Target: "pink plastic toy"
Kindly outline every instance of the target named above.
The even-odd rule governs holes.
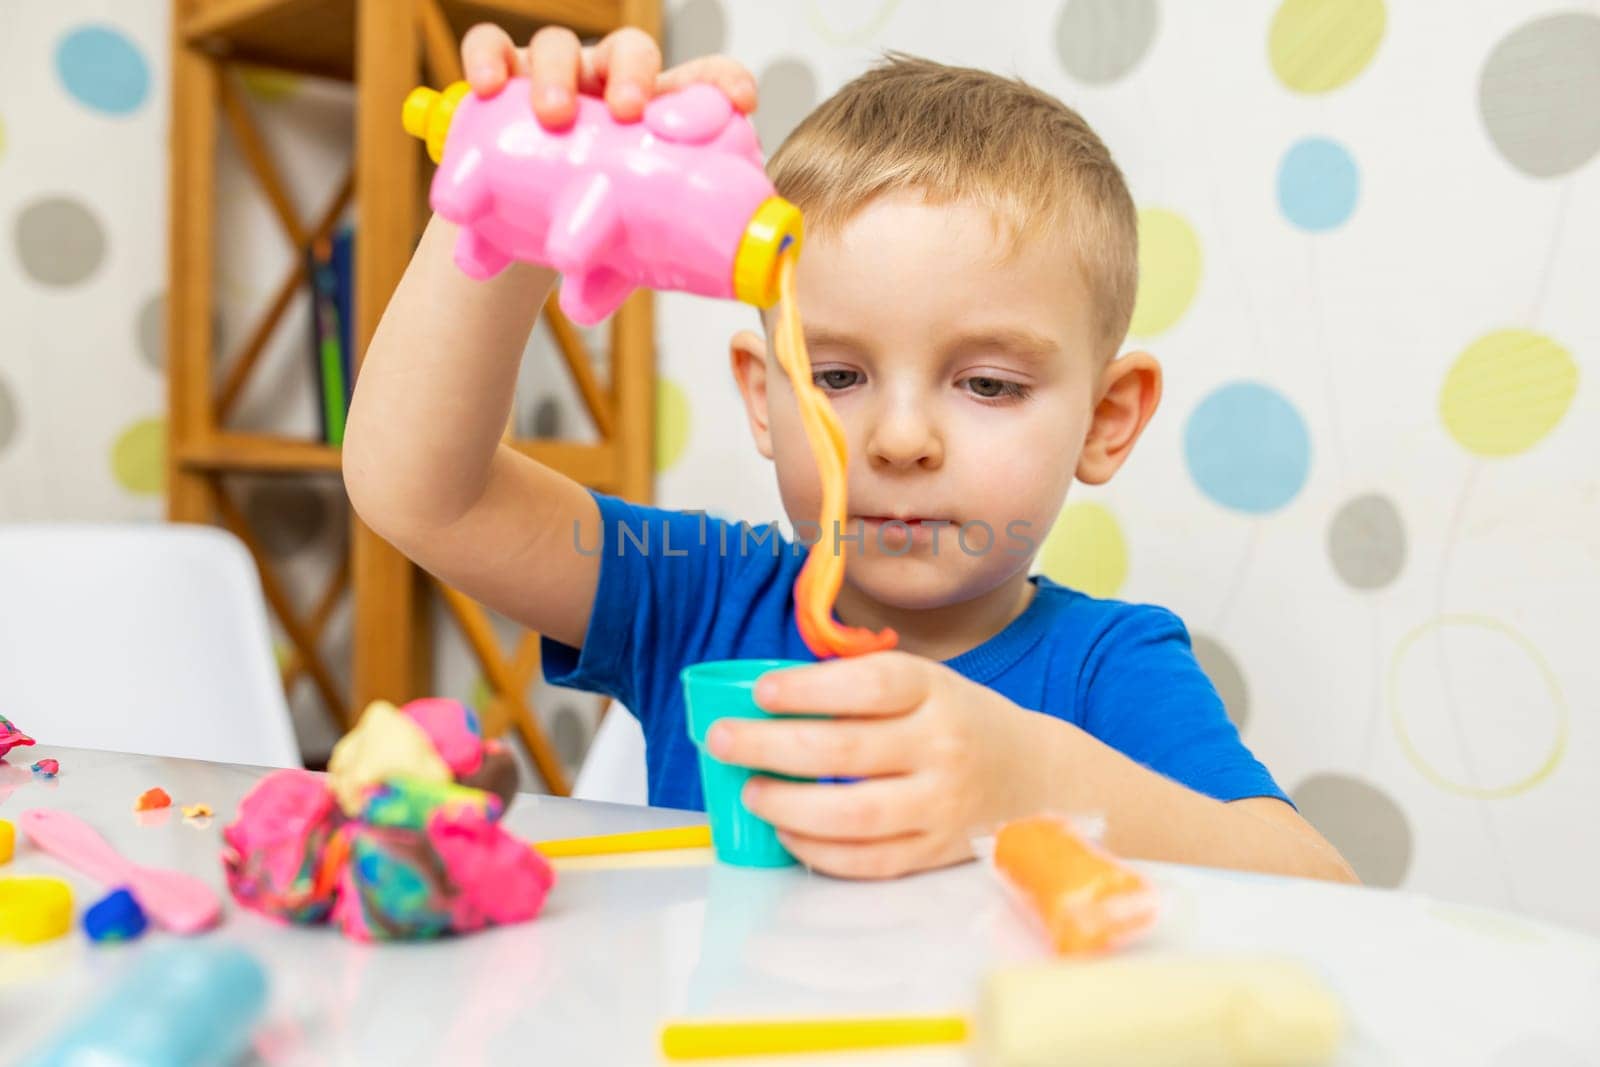
[[[533,116],[527,79],[514,79],[492,98],[479,98],[462,82],[440,92],[420,87],[407,98],[402,116],[406,130],[425,141],[439,167],[430,190],[434,211],[462,227],[454,255],[458,265],[473,278],[491,278],[515,259],[547,265],[564,275],[559,307],[574,322],[591,326],[616,309],[636,287],[677,290],[769,307],[777,298],[776,273],[780,253],[802,236],[800,211],[777,195],[765,174],[755,130],[719,90],[703,83],[654,99],[638,122],[618,123],[600,99],[581,96],[576,121],[565,130],[549,131]]]
[[[84,821],[62,810],[35,809],[23,812],[18,821],[23,832],[34,845],[92,879],[111,887],[126,886],[144,911],[160,925],[178,934],[197,933],[216,924],[222,911],[219,896],[202,880],[178,871],[141,867],[123,857]]]

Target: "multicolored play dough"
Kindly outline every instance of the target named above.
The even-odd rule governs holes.
[[[290,922],[313,923],[324,920],[332,909],[335,874],[322,871],[324,859],[335,860],[338,854],[330,847],[336,835],[340,815],[331,792],[319,777],[307,771],[283,770],[264,778],[241,802],[236,821],[224,829],[224,865],[230,892],[241,905]]]
[[[482,738],[477,716],[454,700],[424,700],[398,708],[380,701],[370,705],[355,729],[335,747],[326,780],[304,771],[280,771],[262,780],[242,802],[236,820],[224,830],[224,861],[230,890],[239,904],[296,924],[331,921],[356,940],[409,940],[472,932],[488,925],[524,921],[537,915],[554,880],[550,867],[536,851],[501,828],[498,822],[515,794],[516,772],[509,751]]]
[[[23,746],[30,746],[35,744],[34,739],[24,733],[5,717],[0,714],[0,757],[4,757],[12,748]]]
[[[376,701],[370,704],[355,727],[334,746],[328,766],[328,781],[344,814],[352,819],[361,813],[367,791],[387,779],[398,776],[421,781],[453,782],[452,772],[430,737],[416,721],[385,701]]]

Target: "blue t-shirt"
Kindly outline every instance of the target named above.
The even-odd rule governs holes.
[[[793,587],[806,547],[784,539],[775,525],[760,526],[636,505],[596,492],[602,528],[574,530],[574,550],[601,555],[600,577],[593,609],[581,651],[546,637],[543,642],[543,674],[553,684],[604,693],[621,701],[641,722],[647,745],[649,801],[654,806],[703,809],[696,750],[689,738],[678,671],[693,663],[734,658],[814,659],[799,635],[794,616]],[[1242,742],[1213,686],[1196,661],[1183,622],[1163,608],[1096,599],[1037,576],[1034,597],[1022,614],[995,636],[945,665],[1026,708],[1066,720],[1145,766],[1205,795],[1224,800],[1261,796],[1288,799]]]

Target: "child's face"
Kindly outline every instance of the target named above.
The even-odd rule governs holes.
[[[846,542],[848,582],[872,600],[903,609],[923,610],[966,601],[1026,572],[1074,479],[1102,385],[1090,297],[1064,241],[1026,236],[1011,248],[983,207],[961,203],[930,206],[913,193],[874,200],[837,232],[808,237],[797,270],[798,298],[815,380],[837,413],[849,444],[847,534],[864,531],[863,545]],[[744,333],[734,341],[734,360],[760,450],[776,464],[781,496],[792,525],[818,521],[821,486],[792,389],[770,353],[760,360],[761,338]],[[909,523],[910,533],[885,523],[895,518]]]

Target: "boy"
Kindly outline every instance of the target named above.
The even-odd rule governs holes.
[[[1353,881],[1344,861],[1299,815],[1239,739],[1175,617],[1161,609],[1094,600],[1027,572],[1074,479],[1103,484],[1123,465],[1160,399],[1160,365],[1142,351],[1116,357],[1131,315],[1137,277],[1134,205],[1107,150],[1077,115],[1044,93],[990,74],[895,58],[848,85],[802,123],[768,165],[778,191],[804,211],[808,233],[796,276],[815,379],[839,415],[849,444],[849,521],[831,542],[846,554],[846,579],[835,610],[845,624],[898,631],[897,650],[768,674],[755,692],[765,709],[826,719],[721,722],[708,740],[718,758],[782,776],[857,779],[825,784],[756,777],[743,799],[806,865],[843,877],[889,877],[971,858],[971,835],[1037,809],[1104,812],[1109,847],[1132,856]],[[362,519],[433,574],[544,635],[547,679],[614,695],[641,719],[647,739],[651,803],[694,808],[703,803],[676,673],[687,663],[725,658],[812,658],[797,635],[792,586],[804,556],[775,534],[633,505],[588,490],[499,443],[524,343],[555,276],[521,263],[486,284],[467,280],[451,262],[452,228],[435,217],[386,313],[363,366],[344,445],[346,486]],[[745,113],[755,108],[755,80],[732,60],[711,56],[661,74],[661,55],[646,34],[623,29],[588,50],[568,30],[542,29],[523,52],[495,27],[477,26],[463,42],[464,70],[481,95],[527,73],[538,118],[554,129],[572,120],[576,91],[602,94],[618,119],[636,119],[650,96],[700,80],[716,84]],[[791,524],[815,529],[821,493],[792,392],[762,335],[744,330],[731,340],[731,362],[758,451],[773,462]]]

